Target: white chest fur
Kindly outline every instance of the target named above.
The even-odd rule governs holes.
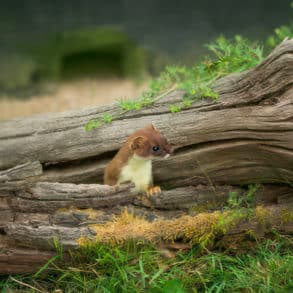
[[[141,157],[134,155],[133,157],[129,159],[127,164],[122,168],[118,181],[118,184],[128,181],[134,182],[135,186],[135,190],[138,191],[145,191],[152,183],[152,163],[150,159],[141,158]]]

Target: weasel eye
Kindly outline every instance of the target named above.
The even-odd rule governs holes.
[[[155,152],[159,150],[161,148],[158,146],[154,146],[153,148],[153,152],[154,150]]]

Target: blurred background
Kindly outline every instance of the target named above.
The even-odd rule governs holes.
[[[211,41],[221,34],[230,37],[239,34],[253,40],[264,40],[278,26],[289,23],[292,19],[291,0],[248,0],[244,1],[236,0],[140,0],[58,0],[31,0],[21,1],[2,1],[0,9],[0,119],[8,119],[40,113],[56,112],[111,103],[120,98],[136,98],[146,88],[149,80],[157,75],[168,64],[181,64],[191,65],[206,52],[205,44]]]

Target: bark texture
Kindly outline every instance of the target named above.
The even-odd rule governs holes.
[[[226,237],[252,230],[261,235],[275,227],[287,233],[292,233],[293,171],[293,40],[285,40],[259,65],[246,72],[229,75],[217,81],[213,87],[219,94],[218,102],[204,99],[193,104],[190,108],[175,114],[169,112],[169,104],[179,102],[184,93],[179,91],[173,91],[160,99],[151,107],[122,114],[118,106],[101,107],[0,122],[0,273],[14,273],[34,271],[54,253],[53,243],[56,238],[66,249],[77,247],[76,240],[82,236],[93,237],[97,234],[90,225],[105,223],[125,209],[131,210],[135,215],[143,216],[149,221],[174,219],[183,215],[219,209],[226,204],[229,192],[234,191],[241,196],[246,193],[243,184],[258,183],[265,184],[255,193],[256,203],[269,206],[273,221],[259,230],[259,223],[251,221],[243,222],[227,233]],[[153,122],[176,148],[175,155],[166,160],[158,160],[153,162],[154,180],[166,189],[157,198],[131,194],[129,186],[112,187],[101,184],[104,167],[130,133]],[[101,116],[106,110],[119,118],[111,123],[86,133],[83,126],[90,120]]]

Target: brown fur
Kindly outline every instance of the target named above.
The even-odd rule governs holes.
[[[173,150],[172,146],[168,143],[165,137],[151,124],[142,129],[139,130],[130,135],[126,141],[122,146],[118,152],[106,167],[104,174],[104,183],[108,185],[116,185],[121,171],[123,167],[127,164],[129,159],[135,154],[138,156],[145,158],[163,157],[167,154],[172,154]],[[160,150],[156,152],[152,151],[154,146],[159,146]]]

